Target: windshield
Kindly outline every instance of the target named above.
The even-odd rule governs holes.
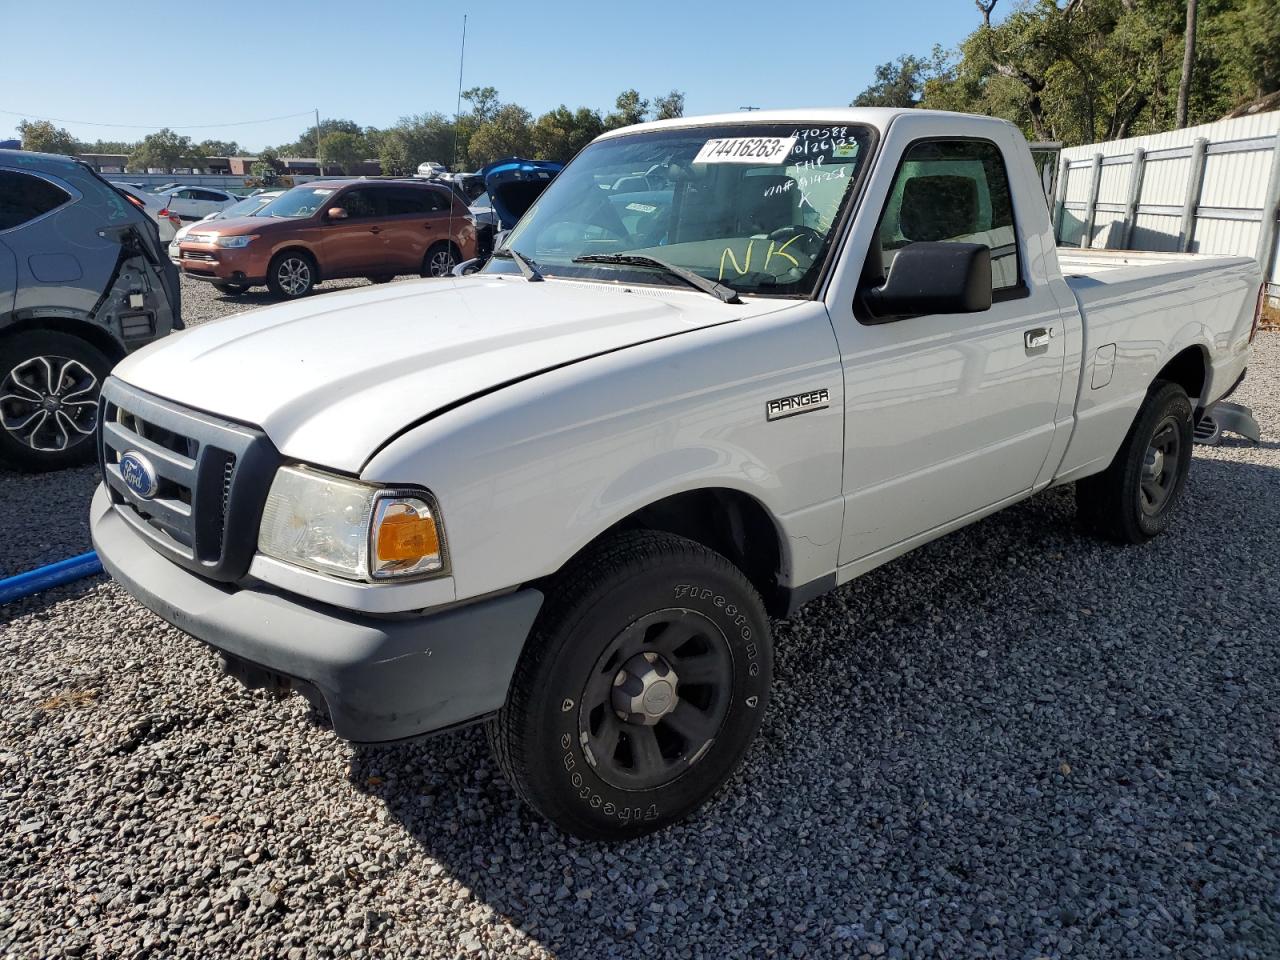
[[[259,211],[265,215],[283,218],[304,218],[315,214],[335,192],[335,188],[315,187],[307,185],[293,188],[284,193],[271,204],[269,210]]]
[[[270,198],[252,197],[240,201],[226,208],[220,212],[220,218],[228,219],[254,215],[264,204],[268,203]]]
[[[861,126],[798,127],[791,125],[741,123],[643,132],[600,141],[587,147],[547,189],[513,231],[503,249],[512,248],[534,262],[544,275],[640,283],[683,284],[666,273],[636,265],[574,263],[579,257],[623,254],[656,257],[744,293],[809,296],[814,292],[837,224],[868,152],[871,131]],[[491,263],[494,273],[517,269],[508,257]]]

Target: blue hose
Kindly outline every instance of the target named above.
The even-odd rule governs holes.
[[[0,606],[49,588],[61,585],[102,572],[102,564],[95,551],[60,561],[0,580]]]

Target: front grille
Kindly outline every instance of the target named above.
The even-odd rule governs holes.
[[[262,431],[180,406],[136,389],[113,377],[103,386],[100,416],[100,455],[103,478],[116,509],[155,549],[190,569],[216,580],[235,581],[246,573],[254,552],[263,503],[279,460],[278,453]],[[119,464],[127,452],[145,457],[157,474],[154,495],[144,498],[125,484]]]
[[[202,251],[181,250],[180,255],[182,259],[213,263],[217,261],[217,257],[214,253]]]

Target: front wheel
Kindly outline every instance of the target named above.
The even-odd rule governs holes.
[[[91,462],[95,455],[94,434],[98,419],[100,386],[113,365],[103,353],[78,337],[59,332],[35,330],[0,340],[0,461],[21,470],[43,471]]]
[[[446,241],[441,241],[429,248],[424,258],[421,270],[421,277],[446,277],[450,275],[458,262],[458,253],[453,244]]]
[[[1079,481],[1076,486],[1077,509],[1086,524],[1109,539],[1126,544],[1142,544],[1165,530],[1182,495],[1191,459],[1193,438],[1192,409],[1187,393],[1177,384],[1157,380],[1148,393],[1122,445],[1106,471]]]
[[[307,254],[297,251],[286,251],[276,255],[271,261],[268,271],[268,286],[274,296],[288,300],[301,298],[312,292],[317,281],[317,269],[314,260]]]
[[[667,533],[631,532],[617,536],[570,564],[549,589],[548,599],[517,666],[506,705],[488,725],[490,743],[499,765],[522,799],[559,828],[583,839],[610,841],[640,836],[678,821],[707,801],[736,769],[758,729],[768,701],[773,659],[769,627],[759,596],[740,571],[724,557],[699,544]]]

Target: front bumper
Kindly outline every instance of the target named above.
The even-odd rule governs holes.
[[[265,282],[267,263],[259,252],[251,247],[243,248],[221,248],[203,244],[194,245],[184,242],[179,245],[179,264],[184,275],[194,279],[218,282],[257,284]]]
[[[144,605],[175,626],[233,658],[312,687],[324,698],[336,734],[348,740],[370,743],[402,739],[450,727],[491,713],[503,704],[517,660],[544,598],[539,591],[527,589],[427,616],[393,619],[353,615],[262,589],[230,586],[206,580],[159,555],[120,517],[101,486],[93,497],[90,520],[93,542],[106,570]]]

